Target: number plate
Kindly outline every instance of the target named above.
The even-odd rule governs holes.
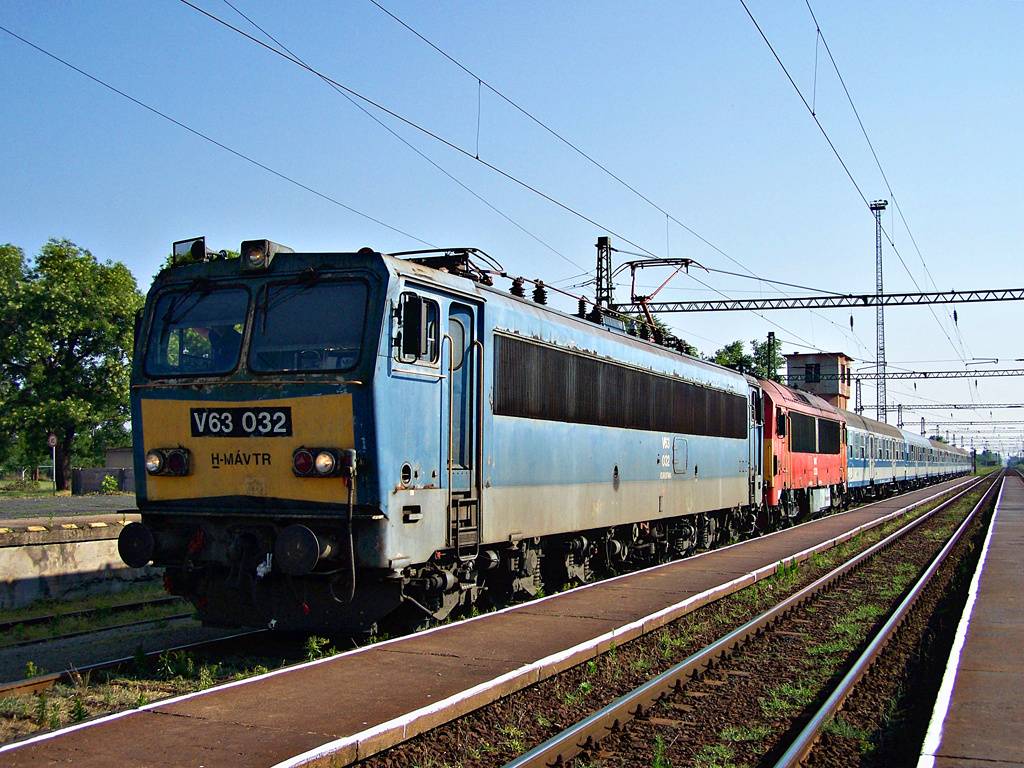
[[[288,437],[292,435],[291,411],[290,407],[273,408],[243,408],[194,408],[190,410],[191,433],[193,437]]]

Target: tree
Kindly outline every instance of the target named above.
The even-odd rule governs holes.
[[[781,352],[781,345],[776,341],[770,351],[768,340],[760,341],[755,339],[750,342],[753,350],[754,366],[753,374],[762,379],[771,379],[775,381],[781,381],[781,373],[786,370],[786,361]],[[771,359],[768,358],[771,351]],[[774,376],[770,375],[774,371]]]
[[[167,257],[161,266],[161,270],[169,268],[178,265],[196,262],[189,255],[179,256],[176,257],[173,251]],[[223,256],[218,255],[217,258],[236,259],[240,257],[240,252],[228,249],[217,252]]]
[[[769,352],[767,340],[759,341],[755,339],[750,342],[754,354],[748,354],[745,350],[743,341],[737,340],[716,351],[713,355],[707,358],[715,363],[747,373],[761,379],[768,379],[770,370],[769,365]],[[776,344],[772,351],[775,375],[773,380],[780,381],[779,371],[784,370],[785,360]]]
[[[27,264],[23,250],[10,245],[0,246],[0,387],[0,424],[8,442],[16,440],[34,463],[48,457],[47,434],[57,436],[57,489],[67,488],[73,458],[85,458],[81,438],[99,433],[120,434],[129,418],[128,391],[134,319],[144,300],[129,269],[120,262],[99,263],[91,253],[64,239],[51,239],[42,247],[33,264]]]
[[[740,340],[736,340],[715,352],[709,359],[718,364],[746,372],[752,372],[755,365],[755,359],[744,351],[744,342]]]
[[[990,451],[989,449],[985,449],[977,455],[977,461],[980,466],[998,466],[1002,464],[1002,457],[998,452]]]

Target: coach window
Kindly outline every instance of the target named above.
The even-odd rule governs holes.
[[[449,324],[449,335],[452,341],[452,351],[451,368],[454,370],[460,370],[464,361],[466,345],[466,330],[464,325],[459,320],[452,318]]]
[[[395,343],[395,359],[406,363],[437,364],[439,357],[439,304],[412,292],[406,292],[401,295],[396,315],[398,327]]]

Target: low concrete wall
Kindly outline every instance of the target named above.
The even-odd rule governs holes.
[[[74,531],[29,532],[16,535],[21,541],[0,547],[0,610],[19,608],[47,599],[72,599],[127,590],[141,583],[159,582],[162,571],[149,567],[135,569],[126,567],[117,553],[117,535],[121,529],[120,525],[108,527],[103,538],[97,537],[98,531],[92,531],[90,535]],[[28,543],[33,534],[44,539],[39,543]]]
[[[102,489],[102,484],[107,475],[112,477],[118,482],[118,490],[130,493],[135,493],[135,477],[133,468],[105,467],[101,468],[77,468],[72,470],[72,495],[82,495],[90,493],[100,493]]]

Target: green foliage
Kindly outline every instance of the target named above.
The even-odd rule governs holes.
[[[157,670],[158,674],[162,679],[170,680],[176,677],[191,679],[196,673],[195,660],[191,653],[184,651],[171,651],[161,654],[158,659]]]
[[[770,379],[781,382],[781,376],[786,372],[786,361],[781,351],[781,344],[777,339],[769,353],[768,339],[761,341],[755,339],[750,342],[753,352],[754,366],[753,375],[763,379]]]
[[[66,487],[72,462],[87,463],[105,437],[117,436],[117,443],[125,443],[125,425],[129,418],[128,391],[135,315],[144,301],[130,272],[122,262],[100,262],[89,252],[64,239],[50,239],[30,264],[21,249],[11,245],[0,245],[0,436],[0,463],[9,463],[15,456],[26,465],[42,463],[49,457],[47,434],[57,435],[57,484],[60,491]]]
[[[176,262],[173,251],[167,257],[161,267],[161,269],[167,269],[177,265],[180,266],[194,262],[189,256],[179,256]],[[240,255],[239,251],[225,250],[223,258],[232,259],[237,259]]]
[[[663,739],[660,735],[655,737],[655,742],[652,761],[652,768],[672,768],[672,764],[668,759],[666,754],[667,750]]]
[[[1003,462],[1001,455],[997,452],[986,449],[977,454],[977,462],[978,466],[1000,466]]]
[[[771,356],[769,356],[768,340],[760,341],[755,339],[750,342],[752,353],[746,353],[743,341],[737,340],[716,351],[713,355],[707,358],[715,363],[747,373],[763,379],[772,378],[777,381],[780,379],[780,373],[786,370],[786,362],[780,350],[780,346],[777,341],[773,348]],[[774,377],[769,376],[769,371],[774,371]]]
[[[50,707],[47,698],[46,692],[42,691],[36,695],[36,702],[35,721],[40,727],[44,727],[47,723],[50,713]]]
[[[105,475],[101,484],[101,493],[106,494],[113,494],[119,491],[118,481],[111,475]]]
[[[81,696],[76,696],[72,705],[71,718],[72,722],[80,722],[85,720],[88,714]]]
[[[752,371],[755,363],[754,358],[745,352],[744,347],[744,342],[740,340],[736,340],[715,352],[709,359],[717,364],[743,371]]]
[[[771,727],[762,723],[751,726],[727,726],[719,735],[720,739],[727,742],[742,742],[759,741],[766,738],[771,735],[772,731]]]
[[[337,652],[328,639],[315,636],[309,636],[305,642],[304,647],[305,656],[308,661],[313,661],[322,658],[332,656]]]

